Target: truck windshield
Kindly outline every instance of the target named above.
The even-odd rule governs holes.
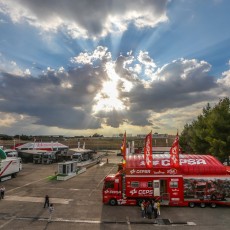
[[[104,185],[104,189],[113,188],[114,188],[114,181],[106,181]]]

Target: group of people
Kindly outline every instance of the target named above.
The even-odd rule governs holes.
[[[1,186],[0,191],[0,199],[4,199],[5,193],[5,187],[3,186]]]
[[[150,200],[147,201],[143,200],[141,204],[141,215],[143,218],[147,218],[146,217],[150,219],[154,218],[156,219],[160,214],[160,204],[161,206],[159,199],[158,201]]]
[[[49,198],[49,197],[47,194],[45,197],[44,208],[46,208],[46,205],[49,209],[49,217],[48,222],[51,222],[52,216],[53,210],[54,212],[54,207],[52,203],[50,203]]]

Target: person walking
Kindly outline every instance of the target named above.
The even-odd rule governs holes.
[[[49,217],[48,222],[51,222],[52,216],[53,211],[54,213],[54,208],[53,204],[50,204],[49,209]]]
[[[1,188],[1,199],[4,199],[5,193],[5,187],[3,185]]]
[[[49,196],[47,195],[45,197],[44,208],[45,208],[47,204],[47,207],[51,206],[49,204]]]

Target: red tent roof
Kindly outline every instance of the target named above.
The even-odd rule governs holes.
[[[204,155],[180,154],[180,166],[177,170],[176,174],[199,175],[224,175],[228,174],[226,166],[225,166],[214,157],[210,155]],[[153,170],[169,170],[173,168],[170,165],[170,155],[168,154],[153,154]],[[126,168],[128,169],[143,168],[141,169],[146,168],[143,154],[138,154],[134,155],[131,155],[126,157]]]

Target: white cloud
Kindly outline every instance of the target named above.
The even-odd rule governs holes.
[[[9,1],[0,0],[0,12],[9,15],[14,23],[26,22],[45,31],[67,30],[67,33],[74,38],[78,38],[78,37],[95,39],[95,38],[107,36],[110,33],[115,32],[121,33],[127,30],[129,24],[134,24],[137,28],[154,27],[160,23],[168,20],[166,13],[166,8],[167,0],[156,1],[148,0],[106,0],[108,1],[100,0],[92,2],[92,0],[77,1],[71,0],[66,0],[65,3],[61,0],[52,0],[40,2],[36,0],[7,0]]]
[[[143,52],[144,51],[140,51],[138,57],[137,56],[138,61],[148,67],[150,67],[155,68],[156,66],[156,65],[153,60],[153,59],[149,57],[149,55],[147,51]]]
[[[29,69],[26,69],[24,72],[24,74],[25,76],[30,75],[31,75],[31,73]]]
[[[81,52],[78,56],[71,58],[71,62],[73,63],[86,64],[90,64],[92,65],[95,60],[104,60],[102,59],[110,60],[111,58],[111,53],[107,51],[109,49],[106,47],[98,46],[92,53],[86,52]]]
[[[230,87],[230,70],[226,71],[222,73],[222,78],[221,78],[216,81],[224,87]]]
[[[0,112],[0,126],[3,127],[9,127],[13,125],[17,122],[17,116],[14,116],[10,114],[6,113],[4,113]]]
[[[0,70],[4,72],[6,72],[10,74],[14,75],[18,77],[23,77],[27,76],[31,74],[30,70],[27,68],[24,70],[20,67],[18,65],[15,61],[12,60],[10,61],[5,58],[4,55],[1,54],[0,57]]]

